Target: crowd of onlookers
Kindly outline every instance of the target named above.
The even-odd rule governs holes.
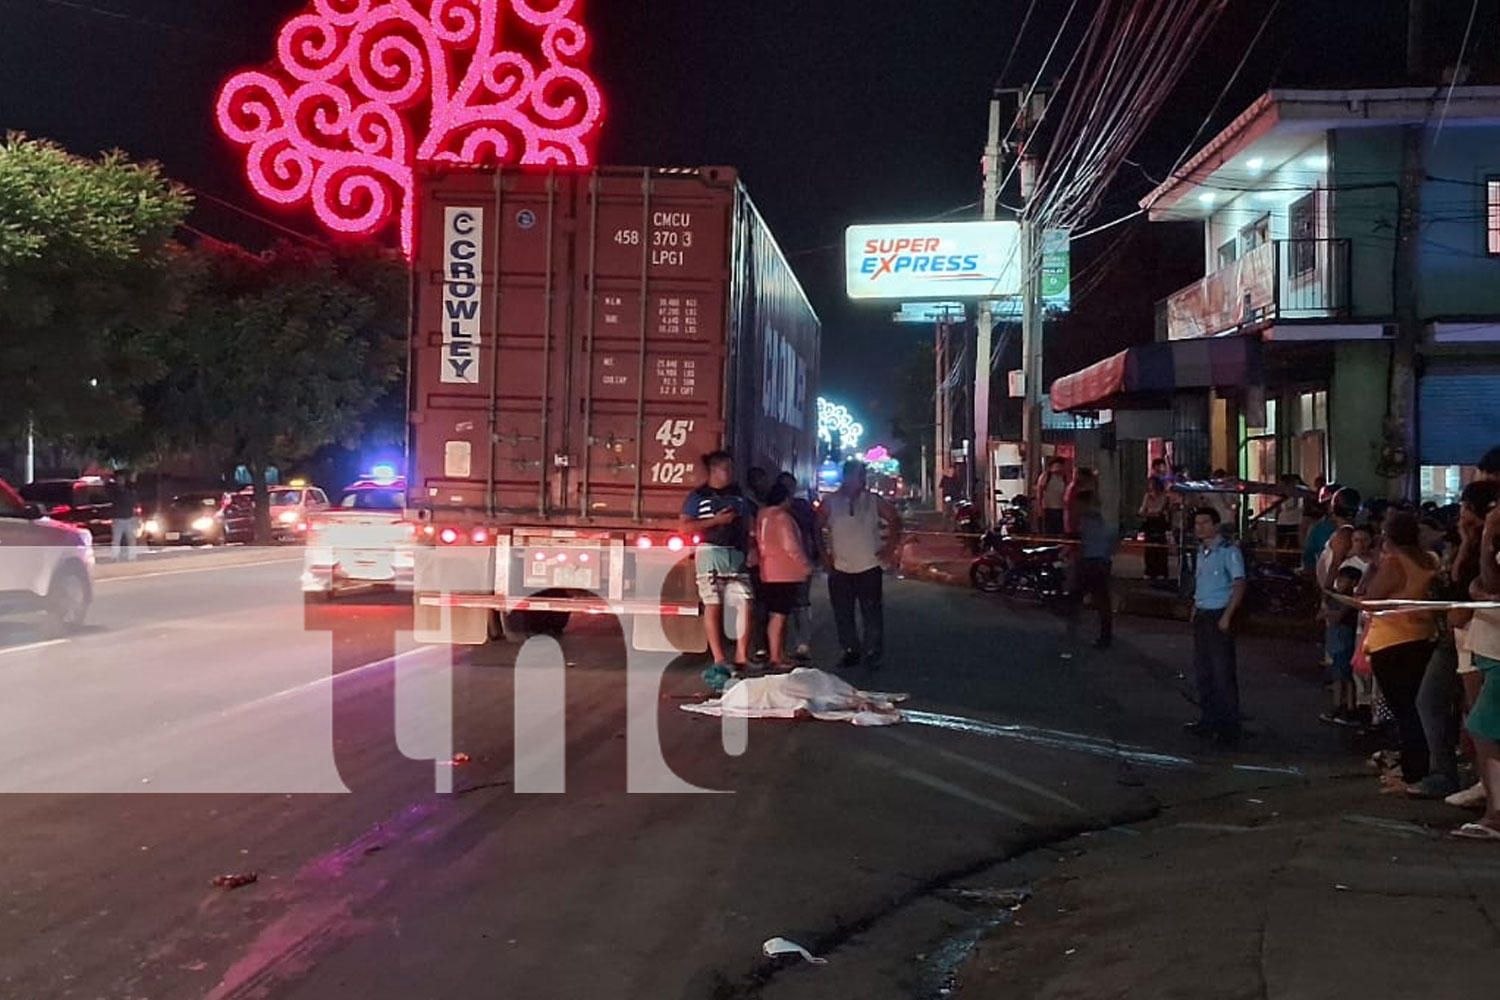
[[[707,481],[688,495],[682,510],[682,530],[697,540],[695,566],[708,646],[715,662],[704,675],[711,687],[719,687],[757,667],[779,672],[809,659],[811,580],[820,567],[828,574],[829,594],[845,668],[861,664],[873,669],[880,665],[884,647],[883,596],[884,567],[893,563],[901,544],[902,520],[893,505],[869,489],[866,466],[858,462],[845,463],[840,488],[815,503],[799,492],[796,476],[786,471],[773,476],[758,467],[748,470],[743,487],[737,480],[733,458],[722,450],[703,457]],[[732,656],[726,644],[726,606],[736,614]]]
[[[1500,447],[1480,459],[1477,477],[1464,488],[1455,511],[1400,503],[1364,502],[1354,489],[1330,487],[1323,490],[1324,511],[1305,536],[1304,564],[1326,596],[1319,616],[1325,627],[1325,654],[1331,702],[1320,718],[1331,724],[1356,727],[1385,745],[1370,759],[1381,771],[1385,792],[1486,810],[1483,817],[1454,831],[1458,837],[1500,840],[1500,595]],[[1462,761],[1472,761],[1474,777],[1465,779]]]

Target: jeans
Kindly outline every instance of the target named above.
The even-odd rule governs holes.
[[[1168,519],[1164,516],[1153,516],[1145,518],[1142,526],[1147,546],[1144,553],[1146,579],[1165,579],[1169,578]]]
[[[1451,634],[1439,643],[1428,660],[1417,695],[1416,705],[1426,739],[1431,773],[1444,776],[1457,783],[1457,748],[1459,733],[1457,649]]]
[[[1222,632],[1219,625],[1224,609],[1198,609],[1193,617],[1194,663],[1202,723],[1221,735],[1236,736],[1240,730],[1240,723],[1236,639],[1232,632]]]
[[[1375,678],[1398,727],[1400,742],[1402,777],[1408,784],[1418,782],[1428,774],[1429,756],[1427,739],[1417,707],[1418,694],[1434,651],[1434,643],[1430,640],[1418,640],[1384,648],[1369,654]]]
[[[124,518],[115,517],[112,521],[111,531],[112,537],[111,553],[114,560],[119,563],[122,559],[122,551],[129,550],[123,557],[125,561],[134,561],[136,552],[137,534],[139,521],[136,517]]]
[[[1106,559],[1082,559],[1078,564],[1075,577],[1069,626],[1070,632],[1076,631],[1085,598],[1091,597],[1099,617],[1099,640],[1103,645],[1112,641],[1112,625],[1113,613],[1111,589],[1112,563]]]
[[[883,569],[877,567],[863,573],[845,573],[834,570],[829,577],[829,592],[840,646],[846,653],[858,655],[862,652],[872,658],[881,657],[883,650]],[[855,616],[856,602],[864,624],[864,642],[861,642]]]

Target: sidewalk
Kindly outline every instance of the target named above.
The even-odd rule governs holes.
[[[964,588],[971,587],[970,568],[974,557],[938,514],[922,513],[910,518],[907,540],[902,550],[901,571],[909,577]],[[1189,603],[1178,595],[1175,583],[1166,589],[1140,578],[1142,561],[1137,543],[1126,542],[1115,562],[1114,591],[1117,614],[1186,621],[1189,617]],[[1277,635],[1300,638],[1319,638],[1322,629],[1314,620],[1300,621],[1250,612],[1245,615],[1245,630],[1251,634]]]
[[[1450,840],[1446,833],[1474,815],[1447,805],[1382,795],[1353,734],[1315,720],[1325,701],[1315,644],[1274,637],[1242,638],[1240,680],[1248,737],[1240,751],[1217,753],[1180,729],[1196,713],[1186,628],[1170,622],[1139,618],[1123,623],[1113,651],[1076,653],[1081,689],[1097,694],[1101,724],[1119,740],[1135,740],[1189,755],[1213,755],[1221,771],[1173,783],[1151,783],[1163,811],[1150,822],[1079,837],[986,872],[986,884],[1027,887],[1032,897],[976,945],[957,975],[959,997],[971,1000],[1133,998],[1460,998],[1484,992],[1500,979],[1500,852],[1495,845]]]
[[[1440,805],[1423,805],[1414,823],[1412,804],[1375,795],[1371,779],[1283,788],[1170,810],[1150,823],[1075,839],[1006,866],[1009,884],[1028,886],[1033,895],[1006,926],[979,943],[958,975],[958,997],[974,1000],[1119,997],[1180,998],[1459,998],[1486,994],[1500,978],[1500,852],[1494,845],[1454,842],[1442,836],[1459,812]]]

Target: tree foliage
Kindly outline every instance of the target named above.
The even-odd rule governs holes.
[[[135,389],[161,372],[158,362],[143,342],[143,332],[164,305],[167,260],[173,234],[192,206],[186,191],[165,178],[156,165],[134,163],[122,152],[109,152],[94,161],[71,155],[57,145],[13,133],[0,140],[0,433],[16,434],[32,420],[46,437],[58,443],[85,443],[134,419],[138,412]]]
[[[331,443],[349,443],[363,432],[366,417],[402,378],[406,348],[407,273],[401,260],[372,247],[346,246],[329,249],[283,244],[260,256],[206,241],[177,260],[179,306],[160,335],[159,350],[168,375],[145,394],[152,425],[168,429],[174,445],[206,450],[250,469],[260,496],[261,533],[270,536],[264,497],[266,468],[294,462]]]

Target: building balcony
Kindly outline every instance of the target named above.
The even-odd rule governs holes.
[[[1350,241],[1346,239],[1289,239],[1262,244],[1221,269],[1170,296],[1164,303],[1166,339],[1177,340],[1216,336],[1277,321],[1302,321],[1346,317],[1350,304]]]

